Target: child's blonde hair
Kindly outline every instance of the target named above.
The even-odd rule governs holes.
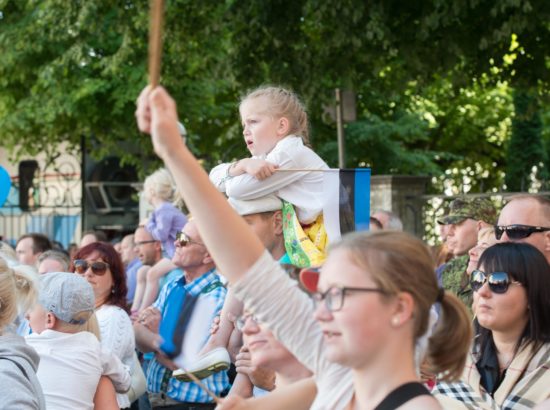
[[[36,279],[31,272],[27,271],[21,267],[9,268],[7,262],[2,258],[0,258],[0,332],[4,327],[13,323],[17,315],[25,312],[36,303],[38,293]]]
[[[171,202],[174,200],[175,190],[175,185],[172,176],[166,168],[160,168],[147,177],[144,182],[144,190],[145,194],[150,198],[151,193],[158,198],[167,202]]]
[[[288,119],[290,124],[290,134],[300,135],[305,144],[309,144],[309,126],[308,117],[305,106],[294,92],[285,88],[276,86],[261,86],[250,92],[240,101],[240,106],[247,100],[264,97],[268,100],[269,108],[269,114],[278,117],[284,117]]]
[[[85,331],[89,332],[95,335],[99,342],[101,340],[99,324],[95,312],[85,311],[77,314],[72,318],[78,320],[85,320],[85,322],[81,324],[73,324],[69,323],[57,318],[57,327],[58,331],[66,333],[71,333],[73,334]]]

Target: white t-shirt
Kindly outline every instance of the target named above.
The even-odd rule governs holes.
[[[117,306],[111,305],[103,305],[95,311],[100,329],[101,341],[101,345],[104,349],[109,350],[114,354],[129,368],[132,373],[134,362],[133,358],[135,346],[135,338],[131,321],[128,315],[124,310]],[[117,394],[117,400],[118,404],[122,409],[130,406],[130,402],[126,394]]]
[[[130,388],[130,375],[128,370],[115,355],[102,349],[100,343],[92,333],[86,332],[81,332],[73,334],[60,332],[52,330],[46,330],[39,334],[32,334],[26,337],[27,343],[36,350],[40,357],[37,375],[43,390],[48,410],[54,410],[93,409],[93,399],[96,391],[100,376],[105,375],[110,377],[117,391],[124,392]]]
[[[210,178],[213,183],[221,192],[225,192],[228,197],[243,200],[247,200],[259,198],[272,193],[295,206],[300,223],[313,223],[323,208],[323,172],[276,172],[268,178],[261,181],[250,175],[244,174],[235,177],[227,178],[227,170],[231,164],[220,164],[211,170]],[[289,135],[278,142],[272,151],[267,155],[251,157],[258,159],[262,159],[278,165],[280,169],[328,169],[328,165],[312,150],[304,145],[300,136]]]

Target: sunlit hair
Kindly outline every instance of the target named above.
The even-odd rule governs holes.
[[[172,176],[166,168],[160,168],[147,177],[144,182],[144,189],[145,195],[149,198],[153,195],[162,200],[168,202],[174,201],[175,197],[175,185]]]
[[[110,243],[102,242],[94,242],[78,250],[73,259],[86,259],[94,253],[97,253],[101,259],[109,265],[109,269],[111,273],[113,281],[113,288],[105,304],[118,306],[127,311],[126,297],[127,293],[127,287],[125,273],[125,269],[119,254]],[[74,260],[71,262],[70,271],[74,273]]]
[[[491,240],[494,242],[496,241],[495,234],[495,230],[493,226],[489,226],[491,227],[487,227],[481,228],[478,232],[478,242],[485,240]]]
[[[16,262],[17,260],[17,255],[13,247],[12,247],[8,244],[2,241],[0,241],[0,257],[5,259],[7,261],[11,261]]]
[[[535,348],[544,343],[550,342],[550,267],[544,255],[536,248],[530,244],[509,242],[496,244],[486,249],[479,259],[478,265],[487,273],[499,271],[508,273],[512,279],[521,283],[526,292],[527,300],[526,313],[528,320],[525,328],[516,346],[516,351],[530,342],[535,343]],[[492,331],[479,326],[479,338],[482,348],[492,337]]]
[[[70,261],[69,256],[65,253],[61,251],[52,249],[45,252],[41,254],[38,258],[37,264],[39,265],[45,260],[54,260],[58,262],[63,268],[59,271],[65,272],[69,272]]]
[[[408,293],[413,297],[415,305],[413,319],[414,342],[428,331],[430,309],[438,297],[439,288],[434,271],[433,260],[429,249],[422,241],[407,233],[395,231],[378,231],[371,233],[354,233],[344,236],[340,242],[331,248],[331,252],[337,249],[345,250],[349,256],[351,263],[369,273],[377,286],[386,292],[389,299],[400,292]],[[451,293],[446,292],[441,304],[442,315],[436,328],[429,340],[427,357],[433,372],[440,374],[442,380],[457,380],[461,375],[472,338],[472,332],[469,315],[463,304]]]
[[[290,127],[289,134],[293,134],[301,137],[305,144],[309,144],[309,126],[308,117],[305,106],[294,92],[284,88],[276,86],[261,86],[247,94],[241,101],[240,105],[245,101],[262,97],[265,97],[268,103],[268,110],[267,114],[273,117],[284,117],[288,119]]]
[[[38,281],[39,279],[38,275],[33,267],[26,265],[15,265],[13,269],[16,281],[16,303],[18,315],[23,315],[31,308],[32,308],[38,299],[39,287]]]
[[[5,327],[13,322],[17,314],[16,291],[16,280],[14,271],[8,267],[4,259],[0,258],[0,335]]]
[[[57,318],[57,330],[64,333],[71,333],[73,334],[85,331],[89,332],[95,335],[99,342],[101,340],[100,335],[100,330],[99,325],[96,314],[93,312],[87,311],[76,313],[73,317],[74,320],[84,320],[85,322],[81,324],[73,324],[69,323]]]

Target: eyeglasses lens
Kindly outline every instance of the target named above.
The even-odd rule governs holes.
[[[487,281],[490,290],[495,293],[500,294],[506,293],[507,290],[511,281],[507,273],[503,272],[494,272],[488,275],[478,269],[472,272],[471,282],[471,286],[474,291],[478,291]]]
[[[90,267],[94,274],[99,276],[104,275],[108,267],[108,264],[104,262],[99,261],[93,262],[89,264],[86,260],[75,260],[74,262],[75,272],[79,274],[84,274]]]

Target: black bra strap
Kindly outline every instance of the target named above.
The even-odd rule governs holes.
[[[394,410],[410,400],[419,396],[424,395],[430,395],[430,393],[426,387],[422,384],[417,382],[412,382],[401,385],[387,395],[382,401],[374,410]]]

